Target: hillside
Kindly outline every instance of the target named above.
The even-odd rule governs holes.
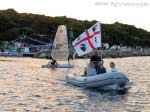
[[[71,18],[68,18],[64,16],[60,17],[51,17],[43,15],[40,15],[28,13],[19,13],[17,12],[13,9],[10,9],[6,10],[0,10],[0,41],[9,41],[13,40],[17,38],[24,32],[28,35],[36,39],[47,42],[52,42],[54,38],[58,25],[65,24],[69,32],[72,28],[72,30],[74,34],[74,37],[78,37],[84,30],[86,28],[88,28],[97,22],[95,21],[83,21]],[[102,34],[102,42],[104,43],[106,42],[113,46],[115,44],[120,45],[120,44],[134,47],[137,46],[146,47],[150,47],[150,32],[147,31],[143,29],[137,28],[135,26],[131,25],[124,24],[116,22],[117,23],[111,24],[101,24]]]

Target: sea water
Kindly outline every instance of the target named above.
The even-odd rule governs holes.
[[[4,57],[0,57],[0,112],[150,112],[150,57],[132,57],[124,58],[104,59],[104,65],[108,71],[110,70],[109,65],[110,61],[114,61],[117,69],[127,75],[129,79],[132,83],[132,87],[128,91],[124,92],[104,91],[97,90],[93,89],[87,89],[74,86],[66,83],[65,81],[65,77],[67,73],[75,72],[78,75],[82,75],[87,64],[88,64],[89,60],[81,59],[77,59],[70,62],[77,66],[74,68],[57,68],[59,69],[42,68],[41,66],[48,63],[50,61],[46,59],[24,58]],[[62,61],[58,63],[63,63]]]

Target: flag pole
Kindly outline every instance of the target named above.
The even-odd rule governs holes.
[[[87,57],[88,56],[86,52],[85,62],[86,60],[86,65],[88,65],[87,58]],[[87,30],[85,26],[85,28],[85,33]]]
[[[68,65],[70,65],[70,48],[69,44],[70,46],[70,41],[68,31],[67,31],[68,43],[68,52],[69,52],[68,56],[68,60],[66,61],[68,61]],[[66,23],[65,25],[66,29],[67,29]]]
[[[101,49],[102,47],[102,32],[101,27],[100,25],[101,37],[101,47],[98,49],[100,49],[98,53],[99,53],[102,60],[103,61]],[[99,24],[102,24],[100,23],[102,22],[98,21]]]

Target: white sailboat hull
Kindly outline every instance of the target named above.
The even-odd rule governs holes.
[[[72,64],[58,64],[55,68],[73,68],[75,66]],[[49,64],[45,65],[42,65],[42,68],[54,68],[54,67]]]

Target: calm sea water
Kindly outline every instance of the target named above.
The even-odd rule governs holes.
[[[0,112],[150,112],[150,57],[132,57],[126,58],[108,59],[104,59],[105,65],[109,72],[109,62],[114,61],[119,71],[121,71],[126,74],[129,78],[131,83],[133,82],[132,88],[125,93],[119,93],[111,91],[107,92],[96,90],[86,89],[78,87],[73,86],[68,84],[63,81],[66,73],[71,72],[75,72],[79,74],[83,74],[83,67],[85,67],[89,60],[76,60],[72,62],[78,67],[74,69],[63,69],[65,68],[57,69],[51,69],[41,68],[41,65],[48,63],[48,60],[44,59],[24,58],[20,58],[0,57]]]

